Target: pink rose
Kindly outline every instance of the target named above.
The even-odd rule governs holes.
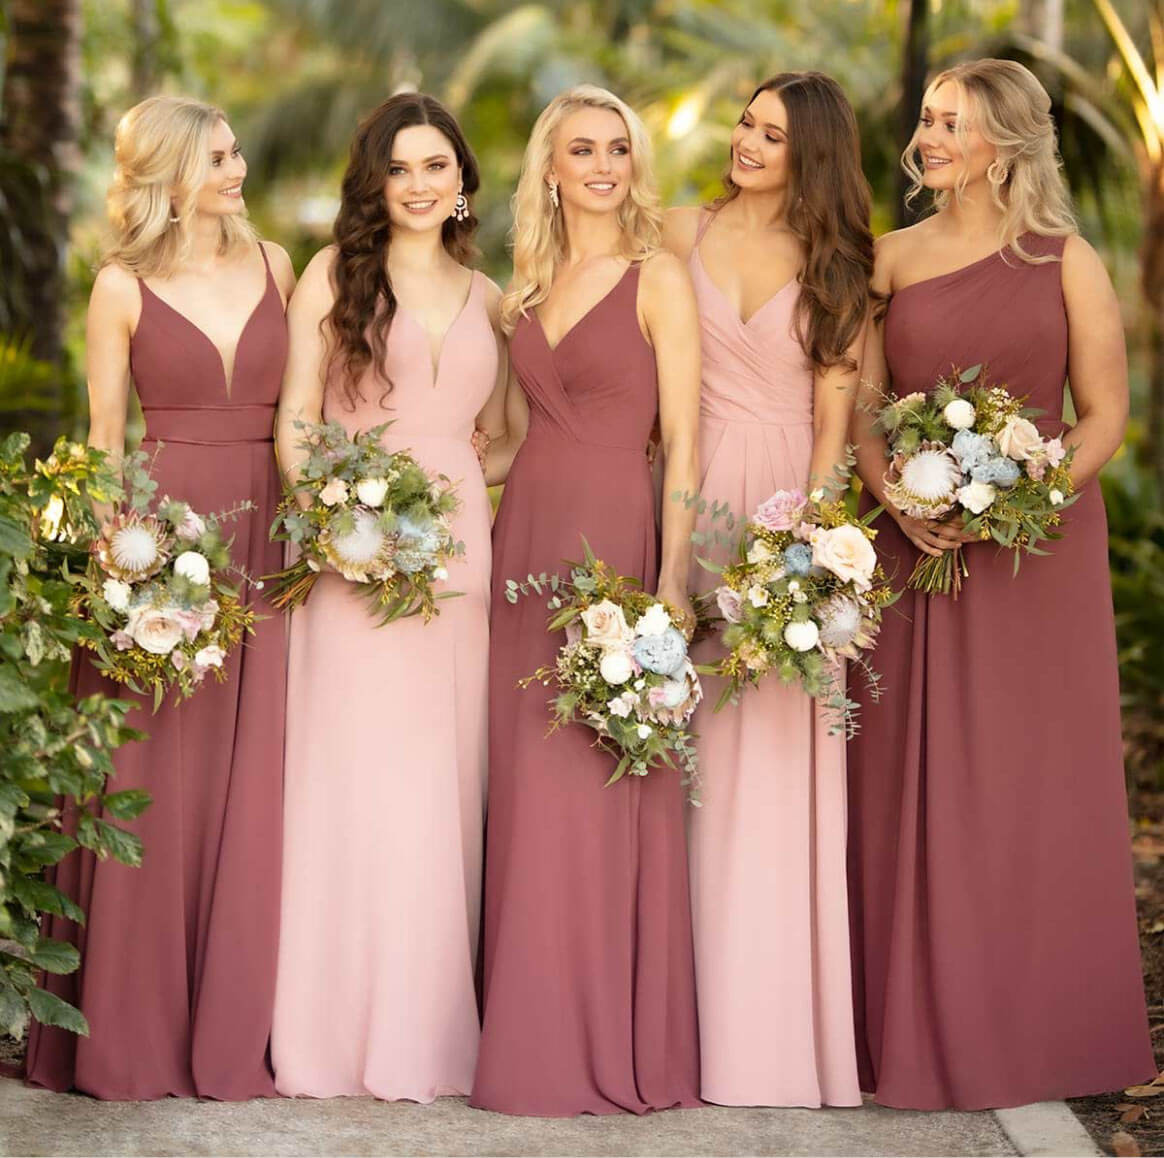
[[[1017,416],[1012,416],[1004,424],[995,437],[1002,454],[1016,461],[1025,461],[1037,456],[1042,449],[1042,438],[1036,426],[1027,419]]]
[[[1058,467],[1063,460],[1066,454],[1066,449],[1059,438],[1052,438],[1045,443],[1044,450],[1048,463],[1053,468]]]
[[[183,637],[183,627],[178,617],[179,610],[171,607],[159,608],[144,606],[130,611],[125,629],[136,644],[152,654],[167,655],[179,644]]]
[[[717,589],[716,596],[717,604],[724,619],[731,623],[737,623],[741,622],[742,598],[739,592],[728,586],[722,586]]]
[[[795,526],[807,501],[806,496],[798,490],[778,490],[767,500],[758,507],[753,517],[754,522],[771,531],[789,531]]]
[[[194,609],[182,609],[175,612],[175,617],[181,626],[187,642],[193,642],[203,629],[203,618],[199,611]]]
[[[111,634],[110,640],[119,651],[123,651],[130,650],[134,645],[134,639],[124,630],[119,629]]]

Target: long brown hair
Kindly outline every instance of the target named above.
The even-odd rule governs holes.
[[[329,371],[340,371],[346,402],[352,409],[361,398],[359,381],[369,366],[384,385],[383,401],[392,388],[384,373],[387,336],[398,306],[387,272],[387,251],[391,241],[391,228],[384,190],[395,136],[404,128],[431,124],[451,142],[461,173],[463,192],[468,200],[480,188],[478,163],[453,115],[437,99],[422,93],[402,93],[388,99],[362,121],[354,137],[341,188],[341,205],[333,228],[337,251],[332,271],[335,301],[323,324],[330,330]],[[462,222],[451,216],[442,225],[442,241],[447,252],[462,265],[477,256],[472,240],[478,223],[470,201],[469,216]]]
[[[818,72],[792,72],[775,75],[757,87],[747,103],[751,104],[763,91],[778,94],[788,115],[788,226],[804,245],[808,256],[799,278],[801,286],[796,315],[797,334],[805,353],[817,367],[826,368],[840,364],[852,369],[853,361],[846,352],[859,333],[872,300],[870,286],[874,262],[870,188],[862,170],[858,129],[855,114],[840,85],[830,77]],[[728,172],[724,179],[726,192],[715,205],[722,206],[740,193]]]

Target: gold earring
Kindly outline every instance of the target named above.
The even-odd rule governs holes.
[[[556,182],[550,182],[548,185],[550,201],[555,211],[559,208],[560,204],[558,186]]]
[[[1010,173],[1008,167],[996,158],[988,167],[986,174],[989,181],[996,185],[1002,185],[1008,180]]]

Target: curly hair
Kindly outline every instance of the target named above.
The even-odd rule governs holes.
[[[806,264],[799,275],[800,291],[796,312],[796,334],[807,357],[820,369],[834,366],[855,367],[848,350],[857,337],[874,300],[870,287],[874,263],[870,188],[862,170],[858,127],[854,111],[839,84],[826,74],[811,72],[780,73],[760,84],[749,99],[748,106],[763,92],[774,92],[784,104],[788,119],[788,162],[787,225],[807,250]],[[717,209],[740,194],[728,171],[724,178],[725,192],[712,207]]]
[[[171,275],[190,252],[189,228],[199,191],[210,168],[209,136],[216,125],[227,118],[221,109],[193,99],[159,95],[140,102],[123,115],[116,129],[114,176],[107,195],[107,211],[114,235],[104,257],[105,263],[115,262],[139,277]],[[219,220],[219,253],[254,244],[255,229],[241,216],[222,215]]]
[[[402,129],[429,124],[443,134],[452,145],[461,174],[463,192],[468,200],[478,190],[480,179],[477,161],[453,115],[434,97],[420,93],[402,93],[389,98],[362,121],[352,142],[349,162],[342,181],[340,206],[334,226],[336,253],[331,273],[336,299],[322,324],[329,336],[328,374],[338,373],[347,403],[352,410],[361,399],[360,382],[369,368],[384,385],[381,404],[393,388],[384,371],[388,334],[398,305],[387,271],[387,254],[392,232],[384,191],[395,137]],[[463,265],[476,257],[473,237],[478,223],[470,203],[469,215],[463,221],[450,216],[442,225],[442,240],[447,253]]]
[[[628,195],[618,211],[618,221],[623,233],[623,254],[633,262],[642,261],[660,248],[662,232],[661,202],[654,182],[651,140],[641,120],[625,102],[605,89],[592,85],[579,85],[556,96],[537,118],[524,154],[520,178],[513,199],[513,280],[499,307],[504,330],[511,333],[519,319],[547,298],[556,268],[567,252],[564,217],[551,203],[546,177],[552,161],[555,133],[566,116],[581,108],[603,108],[618,114],[626,125],[630,146],[632,173]]]

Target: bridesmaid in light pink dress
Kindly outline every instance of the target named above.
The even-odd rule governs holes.
[[[727,192],[710,210],[677,209],[668,214],[667,244],[688,261],[699,305],[703,362],[701,405],[701,495],[747,517],[776,490],[825,486],[842,462],[857,373],[854,359],[867,307],[873,248],[853,114],[836,82],[818,74],[784,74],[758,88],[733,133]],[[845,867],[845,746],[813,699],[771,677],[717,714],[718,681],[710,678],[693,727],[699,737],[703,805],[690,818],[690,862],[704,1100],[727,1105],[859,1105],[851,1003]],[[711,573],[696,565],[691,586],[707,590],[717,582]],[[831,249],[820,235],[828,219],[840,240]],[[711,641],[697,658],[710,663],[723,652]],[[832,311],[821,309],[825,283],[831,287]],[[698,530],[727,529],[704,515]]]
[[[478,187],[475,162],[452,116],[429,96],[405,94],[388,100],[362,124],[353,147],[336,228],[337,244],[312,259],[291,308],[291,360],[280,405],[279,444],[283,468],[293,471],[301,458],[294,419],[339,421],[352,433],[392,420],[382,440],[389,450],[409,449],[426,469],[454,480],[462,504],[453,525],[466,554],[450,563],[446,588],[464,594],[440,603],[440,615],[427,624],[417,617],[377,627],[357,589],[335,574],[323,574],[305,605],[292,616],[287,718],[284,888],[272,1051],[278,1092],[319,1097],[364,1094],[424,1102],[471,1089],[480,1029],[475,987],[483,851],[491,511],[472,439],[476,420],[498,380],[499,352],[493,323],[499,292],[487,279],[463,266],[474,223],[466,198]],[[367,339],[365,359],[355,379],[342,372],[353,332]],[[340,349],[338,364],[328,358],[328,346]],[[321,367],[330,370],[326,388],[320,386]]]

